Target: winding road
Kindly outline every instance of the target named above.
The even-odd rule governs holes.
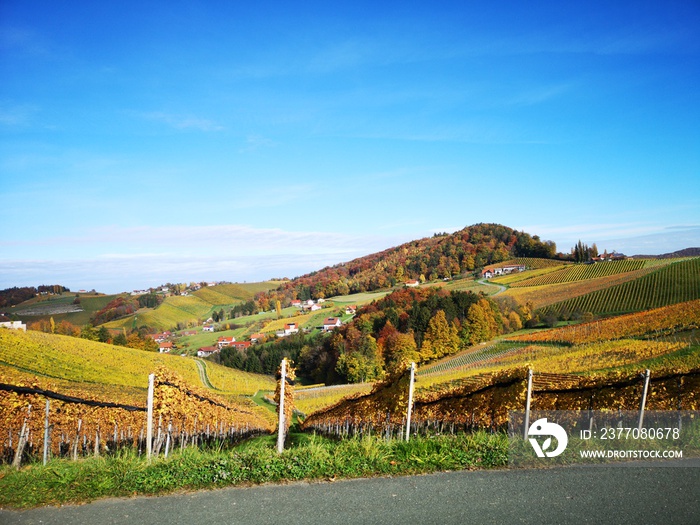
[[[494,296],[504,292],[508,289],[504,286],[492,283],[484,279],[479,279],[475,281],[482,285],[496,287],[500,289],[491,295]]]

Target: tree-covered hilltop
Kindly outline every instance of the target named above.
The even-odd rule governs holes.
[[[59,294],[70,291],[69,289],[61,285],[41,285],[37,287],[14,287],[0,290],[0,308],[15,306],[40,294]]]
[[[434,280],[472,272],[487,265],[518,257],[557,258],[556,245],[550,241],[542,241],[539,237],[501,225],[480,223],[450,234],[444,233],[421,239],[307,274],[286,282],[275,291],[261,294],[256,298],[261,309],[268,310],[278,299],[285,305],[292,299],[315,299],[370,291],[390,287],[408,280]]]

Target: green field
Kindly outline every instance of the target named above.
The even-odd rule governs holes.
[[[118,296],[116,295],[78,294],[72,292],[66,292],[60,295],[39,299],[32,299],[12,308],[11,312],[21,318],[24,322],[30,323],[53,317],[54,321],[58,323],[65,320],[77,326],[81,326],[90,322],[90,318],[97,312]],[[72,305],[77,294],[80,300],[80,305]],[[67,309],[80,311],[64,313]]]
[[[226,314],[235,305],[253,298],[256,293],[276,288],[281,282],[275,281],[269,281],[260,283],[226,284],[203,288],[189,295],[172,296],[166,297],[162,304],[154,309],[142,309],[135,314],[136,320],[131,316],[106,323],[105,326],[110,329],[116,329],[146,326],[162,330],[174,329],[178,324],[188,326],[196,326],[212,316],[213,312],[223,309]]]

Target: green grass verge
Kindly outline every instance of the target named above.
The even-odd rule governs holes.
[[[286,450],[281,454],[275,453],[275,435],[260,437],[227,451],[217,452],[188,449],[174,454],[167,459],[157,458],[150,463],[132,453],[123,453],[114,457],[96,458],[78,461],[54,460],[45,466],[31,465],[16,471],[7,465],[0,470],[0,506],[7,508],[28,508],[37,506],[87,502],[100,498],[163,494],[181,490],[192,490],[300,480],[326,480],[384,475],[405,475],[457,469],[505,467],[508,459],[508,442],[506,434],[479,433],[425,438],[417,437],[408,442],[392,440],[388,442],[373,436],[336,441],[309,434],[292,434]]]

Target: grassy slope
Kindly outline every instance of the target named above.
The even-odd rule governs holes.
[[[222,309],[226,310],[235,305],[253,298],[257,292],[276,288],[281,282],[275,281],[256,283],[230,284],[202,288],[191,295],[167,297],[161,305],[154,309],[143,309],[136,313],[136,326],[148,326],[161,330],[172,329],[180,323],[196,326],[199,321],[206,320],[215,311]],[[110,329],[132,328],[134,324],[134,315],[107,323],[104,325]]]
[[[80,307],[83,311],[71,313],[57,313],[63,307],[71,305],[75,299],[76,293],[67,292],[59,296],[52,296],[47,299],[38,300],[32,299],[12,308],[12,313],[18,315],[25,323],[31,323],[52,317],[57,324],[64,320],[78,326],[82,326],[88,323],[93,315],[117,297],[117,295],[77,294],[80,298]],[[40,315],[26,315],[32,312],[36,313]]]
[[[198,386],[202,384],[196,362],[192,359],[126,348],[70,337],[31,331],[23,332],[0,330],[0,370],[6,375],[15,375],[19,372],[57,380],[70,382],[76,387],[82,384],[145,389],[147,385],[147,376],[159,366],[164,366],[180,375],[186,382]],[[241,372],[207,362],[208,375],[213,385],[226,393],[252,395],[258,390],[274,388],[274,383],[270,377]]]

